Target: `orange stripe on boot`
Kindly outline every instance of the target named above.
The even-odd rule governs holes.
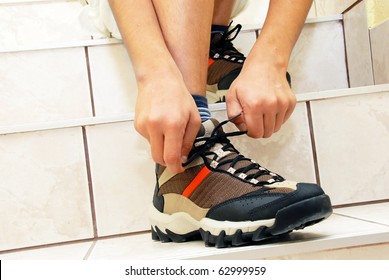
[[[208,63],[208,67],[209,67],[216,61],[211,58],[209,58]]]
[[[185,189],[182,195],[188,198],[199,185],[208,175],[211,172],[205,165],[191,182]]]

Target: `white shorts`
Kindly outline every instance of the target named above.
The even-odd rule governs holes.
[[[82,25],[90,34],[93,38],[97,39],[113,37],[121,40],[121,35],[117,26],[113,15],[109,5],[108,0],[81,0],[79,1],[85,5],[80,15],[80,21]],[[235,3],[232,14],[232,19],[236,16],[246,8],[248,0],[236,0]]]

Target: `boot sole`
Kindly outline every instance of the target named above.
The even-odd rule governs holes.
[[[182,212],[171,214],[165,214],[152,207],[150,214],[152,235],[152,239],[163,242],[185,242],[195,240],[203,240],[206,246],[213,246],[220,248],[235,246],[241,246],[255,244],[261,241],[289,233],[294,230],[298,230],[317,223],[330,216],[332,212],[332,208],[330,198],[324,194],[319,196],[313,197],[293,204],[279,210],[274,219],[254,221],[233,222],[212,220],[208,218],[204,218],[199,221],[192,218],[189,214]]]

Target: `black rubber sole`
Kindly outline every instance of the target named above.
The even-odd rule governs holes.
[[[152,239],[164,242],[184,242],[196,240],[204,240],[206,246],[214,246],[218,248],[223,248],[233,246],[243,246],[257,244],[258,242],[286,234],[294,230],[298,230],[317,223],[332,215],[332,208],[330,198],[324,194],[319,196],[304,200],[286,207],[278,211],[276,215],[274,224],[270,227],[265,226],[261,226],[254,231],[250,232],[242,232],[242,230],[237,230],[233,235],[226,235],[225,231],[221,231],[219,235],[213,235],[208,231],[201,229],[182,235],[166,230],[166,233],[162,232],[158,227],[152,228]]]

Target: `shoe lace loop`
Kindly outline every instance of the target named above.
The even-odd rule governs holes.
[[[254,184],[259,186],[284,181],[284,178],[277,174],[272,172],[250,159],[245,157],[239,153],[227,137],[232,137],[242,135],[247,133],[247,131],[224,132],[221,128],[228,123],[240,116],[238,115],[217,124],[209,136],[200,137],[196,138],[194,145],[187,162],[183,164],[184,167],[188,165],[198,157],[202,157],[205,163],[207,161],[207,157],[212,155],[212,160],[219,162],[214,169],[224,170],[224,172],[228,172],[225,170],[234,170],[232,174],[233,176],[238,177],[243,180],[249,181]],[[236,154],[236,157],[218,160],[219,155],[211,149],[217,144],[222,144],[222,151],[228,151]],[[239,168],[234,168],[242,161],[250,162],[251,163]],[[258,180],[261,176],[265,176],[271,179],[263,180]],[[244,176],[237,176],[237,174],[244,174]],[[225,168],[220,169],[221,165]],[[245,174],[249,172],[251,174]]]
[[[224,32],[220,39],[215,46],[214,46],[217,51],[223,54],[226,54],[231,57],[236,57],[240,59],[245,60],[244,54],[240,52],[233,46],[232,42],[237,36],[241,30],[242,26],[241,24],[237,24],[234,28],[230,29],[232,25],[233,21],[231,21],[226,32]]]

